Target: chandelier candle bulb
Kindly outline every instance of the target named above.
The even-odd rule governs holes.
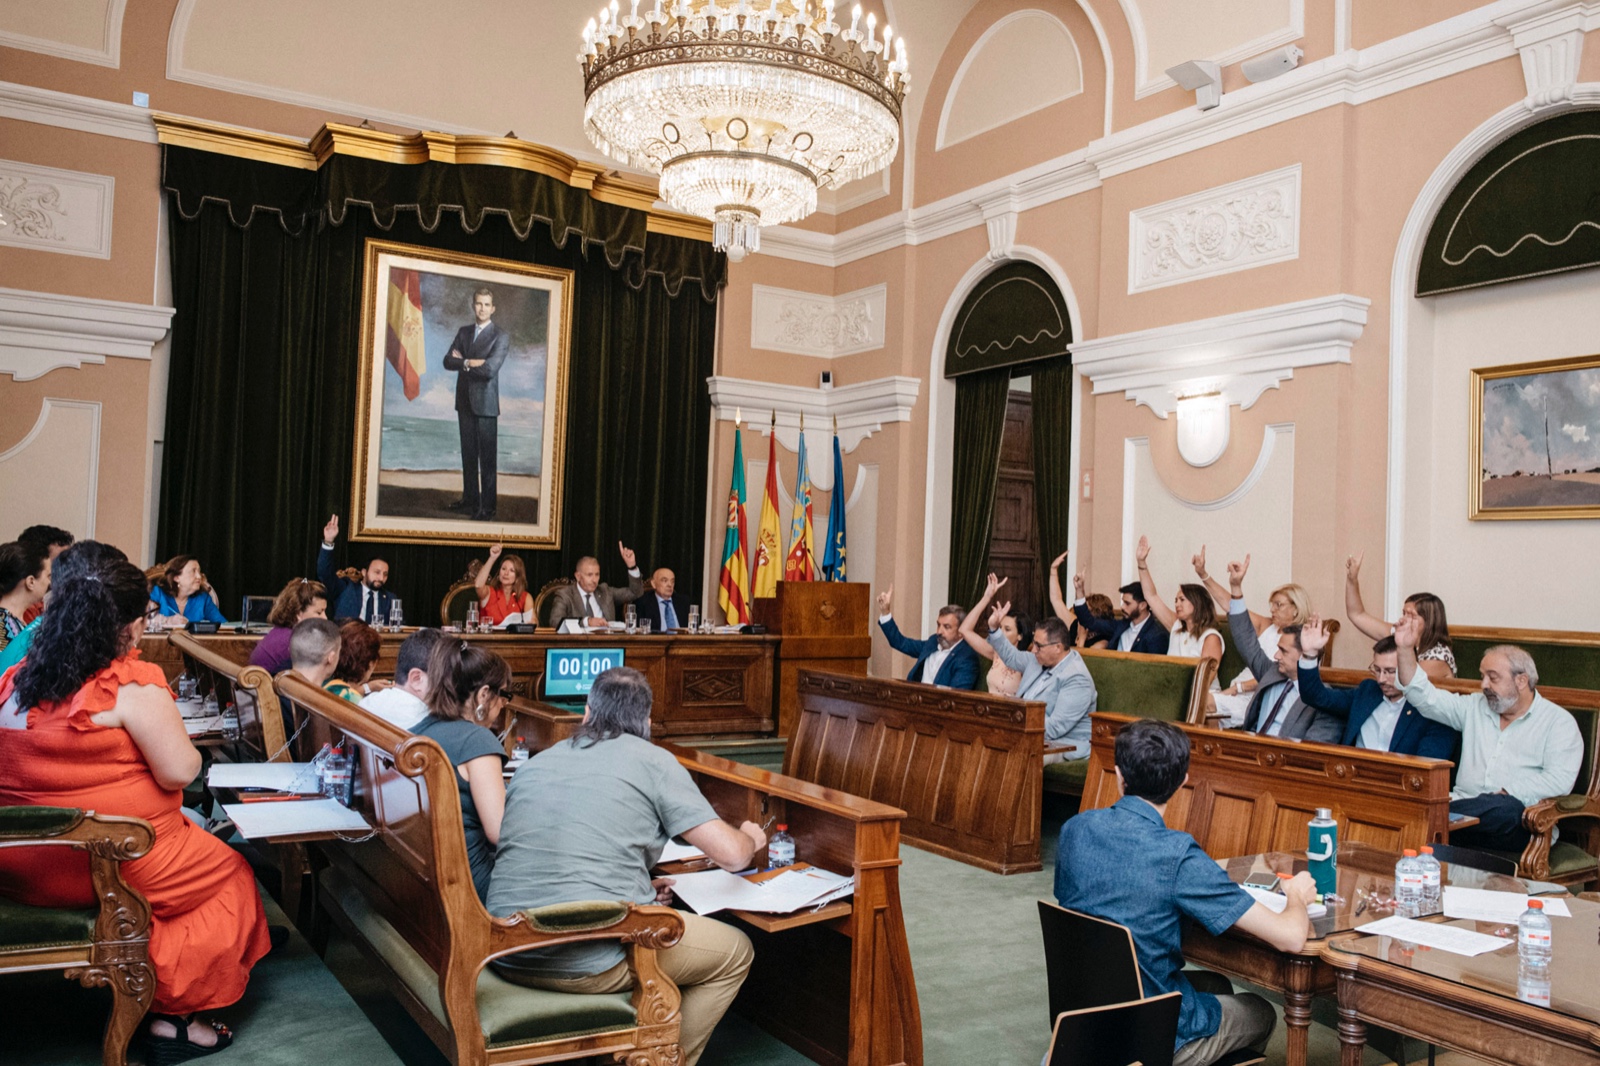
[[[869,13],[867,17],[867,25],[868,29],[867,38],[867,51],[874,51],[877,43],[875,38],[876,26],[876,17],[875,13]]]
[[[853,6],[852,15],[852,23],[848,32],[853,35],[857,33],[857,27],[861,17],[862,10],[859,4]]]

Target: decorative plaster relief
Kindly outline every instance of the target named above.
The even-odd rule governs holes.
[[[119,68],[123,18],[126,0],[80,0],[74,6],[77,10],[68,12],[65,5],[35,8],[30,14],[42,15],[49,21],[48,32],[29,33],[13,24],[0,27],[0,45],[112,68]]]
[[[105,259],[110,258],[115,179],[110,176],[71,171],[0,159],[0,217],[7,223],[0,226],[0,244]]]
[[[826,389],[787,385],[718,376],[707,379],[716,419],[729,422],[742,415],[743,425],[764,434],[770,432],[775,416],[778,441],[790,452],[798,451],[802,418],[809,423],[812,443],[831,434],[836,424],[842,450],[849,454],[864,440],[882,430],[884,423],[909,422],[920,390],[920,379],[906,376],[895,376]],[[812,460],[813,481],[821,463]]]
[[[104,363],[108,356],[150,359],[153,346],[167,335],[174,308],[0,288],[0,372],[21,381],[34,379],[60,367],[76,368],[86,363]]]
[[[778,351],[830,359],[884,347],[887,285],[879,285],[836,296],[831,296],[759,285],[753,286],[751,341],[752,348]]]
[[[1295,165],[1129,213],[1129,293],[1135,293],[1298,258],[1301,166]]]

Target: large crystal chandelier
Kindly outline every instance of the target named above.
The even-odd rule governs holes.
[[[878,37],[875,14],[862,21],[858,5],[847,29],[834,21],[834,0],[811,12],[808,1],[772,0],[765,10],[745,0],[719,6],[716,0],[671,0],[640,16],[640,0],[631,0],[631,14],[619,18],[618,0],[612,0],[584,30],[585,126],[590,139],[612,159],[659,173],[661,198],[678,211],[712,220],[714,245],[736,261],[759,248],[759,227],[797,221],[816,210],[818,188],[836,187],[886,168],[898,150],[901,106],[909,81],[904,38],[892,43],[889,25]]]

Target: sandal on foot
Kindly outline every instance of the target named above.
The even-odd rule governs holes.
[[[232,1044],[232,1033],[226,1026],[216,1022],[209,1023],[218,1035],[216,1045],[208,1046],[193,1043],[188,1037],[188,1027],[192,1018],[165,1014],[150,1014],[150,1021],[164,1021],[174,1026],[177,1035],[170,1037],[159,1037],[152,1035],[146,1029],[145,1050],[145,1066],[171,1066],[221,1051]]]

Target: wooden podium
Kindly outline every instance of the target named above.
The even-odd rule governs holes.
[[[871,652],[870,619],[870,590],[867,583],[833,582],[779,582],[776,597],[753,599],[753,621],[781,637],[774,676],[778,710],[778,736],[792,736],[800,715],[798,671],[810,669],[865,677]]]

